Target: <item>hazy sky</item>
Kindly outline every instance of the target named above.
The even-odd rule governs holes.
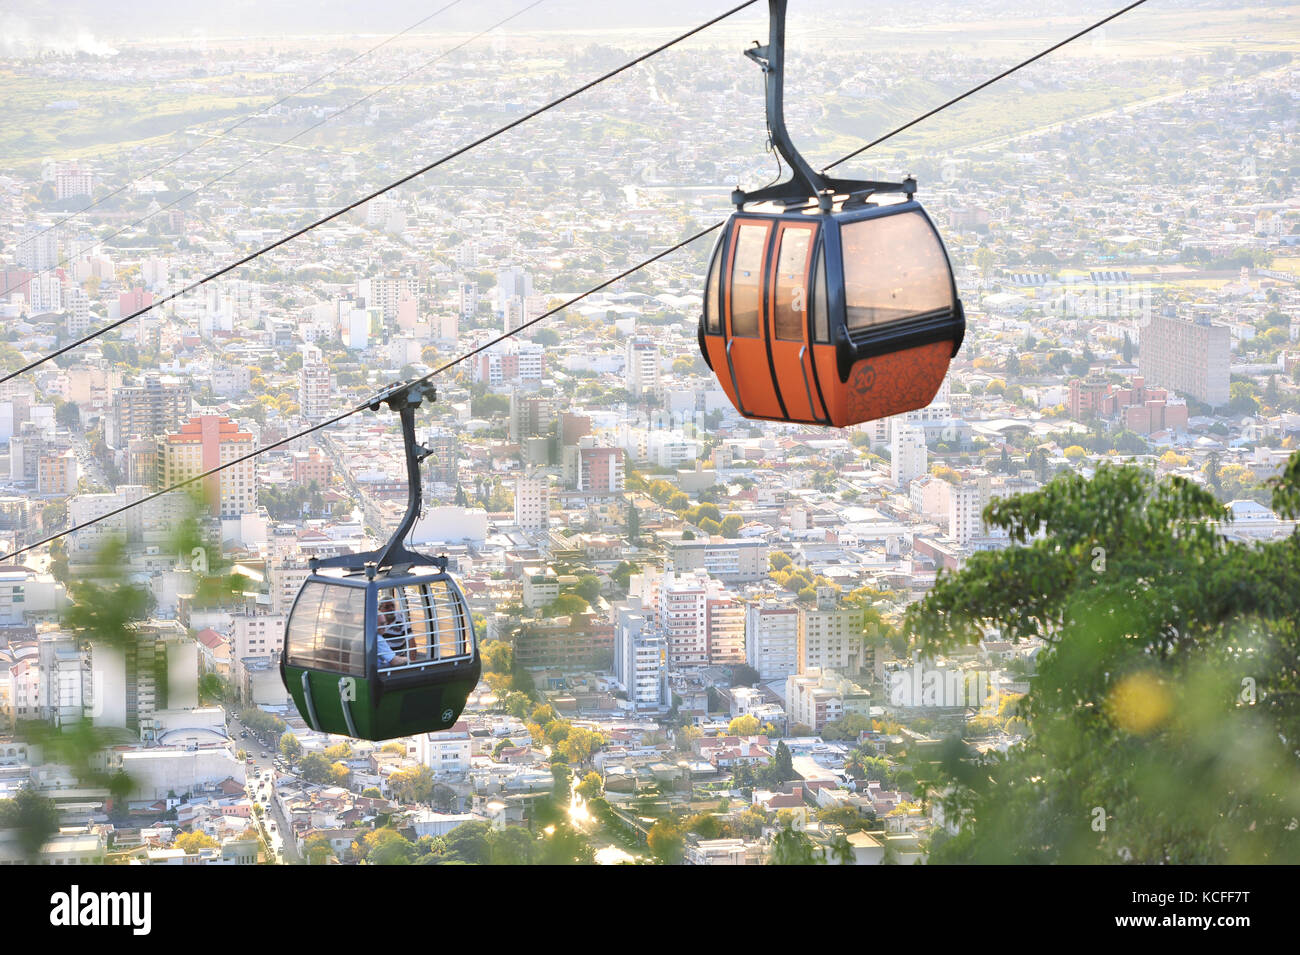
[[[179,0],[49,0],[37,3],[0,0],[0,53],[31,52],[34,47],[66,50],[71,45],[96,53],[115,41],[160,37],[289,34],[387,34],[397,32],[442,7],[451,0]],[[874,19],[897,28],[901,9],[916,22],[957,19],[1103,13],[1122,5],[1122,0],[922,0],[904,6],[879,0],[791,0],[791,21],[811,18],[828,23],[838,18],[854,19],[858,24]],[[734,0],[545,0],[542,6],[518,19],[519,28],[531,31],[554,28],[566,30],[691,26],[734,5]],[[531,0],[461,0],[420,31],[474,31],[526,6]],[[1160,0],[1162,8],[1228,7],[1246,3],[1253,6],[1276,5],[1266,0]],[[761,0],[741,15],[756,22],[765,19],[767,0]]]

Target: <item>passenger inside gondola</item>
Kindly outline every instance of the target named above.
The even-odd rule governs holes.
[[[394,597],[386,595],[380,598],[377,608],[378,614],[378,637],[377,646],[379,668],[406,666],[410,661],[409,657],[410,627],[405,615],[398,606]]]

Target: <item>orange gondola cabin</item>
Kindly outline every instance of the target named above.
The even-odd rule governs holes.
[[[744,51],[764,69],[767,122],[773,148],[791,165],[790,179],[753,192],[733,191],[734,212],[721,233],[711,257],[699,327],[700,350],[737,412],[749,418],[843,427],[924,407],[933,400],[963,339],[966,325],[946,250],[930,218],[915,199],[916,181],[910,177],[898,183],[838,179],[814,171],[791,143],[783,116],[783,71],[786,0],[770,0],[770,43]]]
[[[738,212],[732,216],[715,246],[709,270],[699,334],[702,353],[737,411],[745,417],[843,427],[929,405],[964,337],[964,316],[943,242],[920,204],[910,199],[886,205],[850,200],[834,204],[831,211]]]

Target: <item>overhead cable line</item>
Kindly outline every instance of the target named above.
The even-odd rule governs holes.
[[[228,135],[245,124],[279,106],[348,67],[416,29],[464,0],[453,0],[372,47],[323,73],[264,107],[246,115],[230,126],[212,135],[186,150],[161,163],[49,226],[22,241],[19,245],[31,242],[48,232],[60,227],[138,183],[169,167],[218,139]],[[169,136],[184,130],[174,130]]]
[[[1,557],[0,562],[6,561],[118,515],[132,508],[215,475],[227,469],[342,421],[361,411],[369,409],[376,399],[372,397],[362,404],[303,430],[135,501],[23,547]],[[586,298],[628,277],[722,227],[725,223],[720,221],[703,229],[572,298],[561,305],[467,352],[414,380],[410,384],[427,381],[455,366]],[[825,168],[831,168],[945,108],[970,94],[963,94],[942,107],[936,109],[836,161]],[[1043,52],[1048,52],[1084,35],[1145,1],[1139,0]],[[1044,55],[1040,54],[974,88],[971,92],[981,89],[1027,65]]]
[[[216,475],[223,471],[337,423],[371,407],[375,400],[374,396],[365,402],[289,436],[244,454],[196,475],[33,543],[17,549],[0,558],[1,563],[113,517],[133,508]],[[512,337],[519,332],[563,311],[586,298],[616,283],[655,262],[668,256],[721,227],[722,223],[717,223],[682,240],[647,259],[592,287],[520,326],[470,350],[409,383],[414,384],[426,381],[488,349]]]
[[[140,225],[161,213],[205,191],[210,187],[332,121],[379,94],[400,84],[411,76],[425,69],[539,5],[546,0],[534,0],[528,5],[496,22],[478,33],[423,62],[394,79],[336,110],[289,137],[223,171],[218,175],[156,209],[102,237],[93,245],[64,258],[55,264],[36,273],[26,282],[0,292],[0,298],[24,284],[29,284],[88,253],[95,247]]]
[[[823,173],[847,161],[976,93],[1018,71],[1047,55],[1076,40],[1145,3],[1147,0],[1136,0],[1134,2],[1013,66],[993,77],[951,99],[918,117],[823,167]]]
[[[722,20],[753,4],[758,0],[745,0],[740,4],[645,53],[523,115],[426,165],[247,255],[132,313],[91,332],[0,378],[0,384],[7,382],[95,339],[170,301],[189,293],[287,243],[488,142],[695,35]]]

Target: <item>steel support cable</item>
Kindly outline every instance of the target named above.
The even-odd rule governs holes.
[[[400,84],[409,78],[539,5],[546,0],[535,0],[527,6],[509,15],[467,39],[430,58],[385,84],[332,112],[287,138],[240,162],[155,210],[103,236],[93,245],[60,260],[54,265],[34,273],[26,282],[0,291],[0,298],[24,284],[28,285],[87,254],[96,246],[115,238],[205,191],[211,187],[332,121],[339,116],[349,112],[374,97]]]
[[[158,307],[184,295],[339,217],[488,142],[699,33],[722,20],[757,2],[757,0],[746,0],[684,33],[527,113],[424,166],[249,254],[139,310],[95,330],[0,378],[2,384],[109,332]]]
[[[137,506],[215,475],[222,471],[330,426],[369,408],[375,399],[371,398],[364,403],[301,431],[138,500],[14,551],[0,559],[6,561],[115,516]],[[719,221],[665,249],[518,327],[474,348],[412,382],[424,382],[519,333],[687,246],[722,227],[726,223]],[[962,95],[860,148],[824,168],[829,169],[931,116],[953,104],[1030,64],[1044,55],[1086,34],[1146,1],[1138,1],[1081,31]],[[743,4],[722,16],[727,16],[749,4]]]
[[[823,172],[831,169],[882,143],[900,133],[948,108],[991,85],[1028,66],[1039,59],[1072,42],[1143,4],[1147,0],[1134,0],[1136,1],[1083,29],[953,98],[918,117],[823,167]]]
[[[249,452],[196,475],[33,543],[0,557],[0,561],[7,561],[66,536],[99,523],[133,508],[216,475],[223,471],[342,421],[362,411],[368,410],[376,399],[372,397],[365,402],[289,436]],[[686,246],[721,227],[722,223],[717,223],[680,241],[672,246],[577,295],[567,301],[518,327],[464,353],[418,379],[414,379],[412,383],[426,381],[442,373],[524,330],[562,311]]]
[[[416,22],[352,58],[332,68],[269,104],[243,117],[232,125],[208,137],[196,145],[149,169],[140,175],[129,180],[124,184],[22,241],[19,245],[25,245],[45,234],[64,225],[134,185],[171,166],[216,140],[228,135],[245,124],[279,106],[423,25],[446,10],[464,1],[453,0]],[[174,130],[168,137],[184,130]],[[7,288],[0,297],[12,290]]]

